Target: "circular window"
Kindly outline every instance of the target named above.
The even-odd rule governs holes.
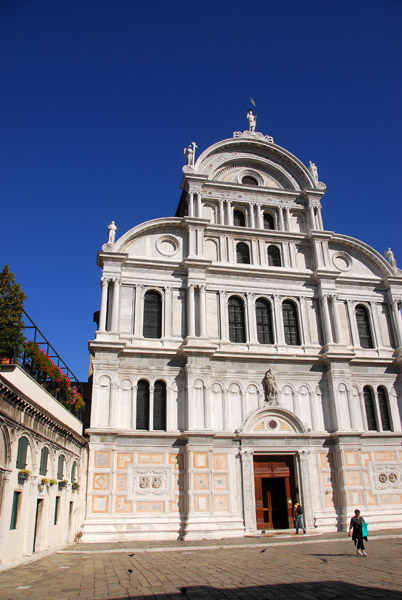
[[[258,186],[258,182],[254,177],[250,176],[247,175],[242,178],[242,184],[250,186]]]
[[[179,247],[179,241],[175,237],[171,236],[164,236],[158,240],[156,246],[159,253],[165,256],[169,257],[174,255],[178,251]]]
[[[274,419],[270,419],[268,422],[268,428],[273,431],[274,430],[278,429],[279,425],[278,421]]]
[[[332,261],[334,266],[340,271],[346,272],[347,271],[352,267],[352,259],[350,255],[344,252],[338,252],[333,256]]]

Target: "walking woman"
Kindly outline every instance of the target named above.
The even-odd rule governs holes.
[[[351,532],[353,529],[352,539],[357,547],[357,554],[361,556],[367,556],[364,545],[363,538],[363,534],[362,529],[364,521],[363,517],[361,517],[360,512],[357,508],[355,511],[355,516],[351,518],[348,534],[349,538],[351,536]]]

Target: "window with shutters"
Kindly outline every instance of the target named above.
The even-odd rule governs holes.
[[[379,386],[377,389],[379,408],[380,415],[381,419],[382,429],[384,431],[391,431],[391,422],[389,408],[388,398],[388,394],[386,390],[383,386]]]
[[[72,483],[77,481],[77,464],[74,460],[71,470],[71,481]]]
[[[64,478],[64,474],[65,458],[63,455],[60,455],[58,459],[57,479],[60,480],[61,480]]]
[[[140,380],[137,385],[137,391],[136,414],[136,430],[149,430],[149,382],[145,380]]]
[[[360,343],[362,348],[374,348],[373,343],[370,326],[370,321],[368,312],[366,307],[362,305],[358,305],[355,309],[356,320]]]
[[[374,400],[374,393],[371,387],[365,386],[363,389],[363,395],[367,421],[368,429],[369,430],[377,431],[377,425],[375,413]]]
[[[26,468],[27,460],[27,453],[28,445],[29,443],[27,438],[23,436],[19,439],[18,444],[18,446],[16,464],[16,468],[19,469],[24,469]]]
[[[287,300],[282,303],[282,308],[283,320],[285,343],[289,345],[300,345],[300,336],[298,320],[297,309],[296,305],[291,301]]]
[[[244,213],[240,210],[234,210],[233,215],[233,222],[235,226],[245,227],[245,217]]]
[[[275,225],[274,218],[270,213],[264,213],[263,218],[264,229],[273,230],[275,229]]]
[[[149,290],[144,297],[144,313],[143,334],[145,338],[161,338],[162,326],[162,301],[161,296],[157,291]]]
[[[11,530],[15,530],[17,527],[20,510],[22,496],[22,492],[18,491],[14,491],[13,498],[11,517],[10,528]]]
[[[153,430],[159,430],[166,431],[166,385],[164,381],[159,380],[155,382],[154,389],[154,399],[153,422]]]
[[[237,263],[246,264],[250,264],[250,253],[248,244],[247,244],[243,242],[239,242],[236,247],[236,249]]]
[[[246,343],[245,321],[244,310],[244,305],[243,300],[236,296],[232,296],[229,300],[228,306],[229,318],[229,338],[231,342],[238,343]]]
[[[256,313],[257,335],[258,342],[262,344],[272,344],[273,342],[272,315],[270,303],[266,300],[261,298],[256,300]]]
[[[43,447],[41,451],[40,466],[39,474],[43,476],[46,476],[47,472],[47,467],[48,461],[49,451],[47,447]]]
[[[271,244],[268,248],[268,262],[269,266],[278,267],[282,266],[281,263],[281,256],[280,249],[276,246]]]

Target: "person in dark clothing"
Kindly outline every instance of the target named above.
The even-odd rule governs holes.
[[[361,517],[360,512],[357,508],[355,511],[355,516],[351,518],[348,534],[349,538],[351,536],[351,532],[353,529],[352,539],[357,547],[357,554],[361,556],[367,556],[364,545],[362,532],[362,528],[364,521],[363,517]]]
[[[294,514],[296,533],[297,535],[299,532],[299,528],[303,530],[303,534],[306,534],[306,531],[304,523],[303,515],[304,511],[302,506],[298,503],[297,502],[294,506]]]

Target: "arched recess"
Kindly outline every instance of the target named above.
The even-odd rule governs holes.
[[[11,457],[11,445],[9,433],[7,428],[4,424],[0,422],[0,467],[4,468],[8,468],[10,463]]]
[[[120,382],[119,391],[118,414],[118,424],[119,428],[126,429],[132,429],[133,396],[133,386],[132,382],[129,378],[125,378]]]
[[[223,431],[225,422],[224,417],[224,395],[222,386],[219,382],[214,382],[211,386],[211,424],[212,430],[217,431]]]
[[[110,397],[111,395],[111,379],[109,375],[103,374],[98,378],[97,392],[95,396],[93,404],[95,416],[95,421],[91,426],[109,426]]]
[[[241,424],[243,420],[242,407],[242,399],[241,388],[238,383],[232,382],[234,383],[230,383],[228,390],[228,408],[227,412],[228,418],[228,425],[227,429],[230,431],[235,431]]]
[[[192,429],[205,429],[206,426],[205,421],[205,385],[202,379],[198,378],[193,382],[193,396],[194,400],[193,409],[193,420]]]
[[[205,240],[204,249],[206,258],[213,261],[217,261],[218,259],[218,247],[217,243],[214,239],[210,239],[210,238]]]
[[[302,422],[296,415],[285,409],[276,407],[270,408],[262,408],[255,412],[247,418],[239,432],[244,434],[249,433],[274,434],[284,435],[297,434],[305,434],[306,430]]]

